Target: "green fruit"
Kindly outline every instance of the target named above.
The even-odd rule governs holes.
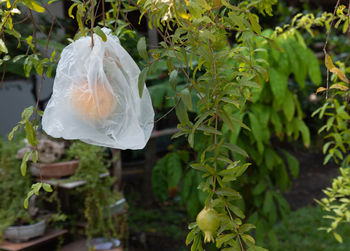
[[[204,208],[197,216],[196,220],[197,224],[200,229],[204,234],[204,241],[205,243],[210,242],[214,242],[214,238],[213,236],[216,232],[219,227],[220,223],[219,221],[217,212],[212,208]]]

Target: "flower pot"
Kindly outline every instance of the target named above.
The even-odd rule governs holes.
[[[108,240],[103,238],[96,238],[91,240],[91,243],[88,243],[88,246],[90,247],[92,246],[96,251],[98,250],[100,251],[115,250],[111,248],[117,247],[120,247],[121,241],[117,239]],[[114,243],[114,247],[113,247],[113,243]]]
[[[32,238],[38,237],[43,235],[45,231],[46,225],[46,220],[42,220],[37,223],[29,225],[19,226],[11,226],[5,229],[3,236],[6,239],[13,242],[24,242]]]
[[[30,167],[31,174],[34,176],[44,178],[42,179],[59,178],[67,176],[70,176],[74,174],[79,165],[79,160],[75,160],[71,161],[52,163],[33,163]]]
[[[126,203],[126,199],[124,198],[117,200],[114,204],[110,205],[110,211],[111,215],[118,214],[122,213],[125,207]]]

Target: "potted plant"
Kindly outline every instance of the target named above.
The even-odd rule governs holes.
[[[14,242],[19,242],[26,241],[32,238],[40,236],[44,234],[46,226],[46,222],[45,218],[40,216],[40,210],[36,206],[37,202],[34,196],[30,200],[28,209],[24,209],[23,201],[27,193],[26,188],[30,188],[31,182],[30,175],[22,176],[19,167],[21,163],[20,160],[16,159],[16,154],[20,142],[6,143],[0,139],[0,218],[0,239],[7,239]]]
[[[107,157],[106,148],[89,145],[78,141],[73,143],[67,152],[67,156],[70,158],[77,158],[80,160],[78,168],[76,172],[70,179],[73,180],[85,180],[86,184],[76,189],[83,201],[84,202],[79,201],[79,207],[83,203],[84,207],[80,213],[85,217],[82,220],[86,221],[85,227],[85,231],[88,241],[87,246],[93,250],[98,250],[99,247],[103,247],[114,248],[120,244],[118,237],[117,231],[118,226],[115,220],[114,213],[119,213],[122,211],[126,204],[122,194],[112,189],[116,177],[108,176],[101,178],[101,174],[105,173],[109,173],[109,167],[111,163],[109,162]]]
[[[33,176],[39,177],[42,179],[60,178],[70,176],[74,174],[77,169],[79,164],[79,160],[73,159],[63,159],[65,151],[65,143],[62,141],[55,141],[46,136],[42,134],[38,136],[38,143],[37,147],[39,158],[38,163],[32,163],[30,166],[30,171]],[[26,146],[19,150],[17,154],[17,158],[22,159],[26,152],[31,151],[31,147],[27,142]]]

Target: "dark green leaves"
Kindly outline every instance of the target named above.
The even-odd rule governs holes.
[[[286,117],[289,122],[291,121],[294,115],[295,111],[295,106],[294,102],[293,95],[288,89],[285,94],[285,97],[283,105],[283,111]]]
[[[270,80],[270,85],[271,89],[276,101],[277,101],[278,105],[282,105],[284,101],[285,95],[287,88],[287,84],[288,76],[287,76],[284,74],[273,68],[270,68],[269,74]]]
[[[297,159],[289,153],[287,151],[283,151],[284,154],[286,158],[288,165],[288,166],[293,177],[293,178],[297,178],[299,173],[299,163]]]

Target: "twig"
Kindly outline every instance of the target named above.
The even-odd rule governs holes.
[[[102,0],[102,11],[103,17],[102,15],[103,26],[105,27],[106,26],[105,23],[105,2],[106,1]]]
[[[47,4],[45,4],[41,1],[39,1],[43,4],[42,5],[50,16],[52,17],[50,18],[57,20],[54,22],[58,22],[56,23],[61,27],[59,28],[65,29],[65,28],[56,17],[50,10],[46,5]]]
[[[34,125],[37,118],[38,108],[39,106],[40,98],[42,90],[44,77],[44,70],[43,70],[41,75],[39,91],[38,92],[36,104],[35,110],[35,114]],[[45,51],[44,52],[44,56],[47,56],[48,47],[50,39],[52,32],[56,19],[55,16],[51,24],[48,36],[46,43]]]
[[[3,69],[2,76],[0,82],[0,90],[2,88],[4,80],[6,73],[6,62],[4,62],[3,65]]]
[[[325,57],[326,66],[327,70],[326,83],[326,99],[328,99],[329,83],[329,70],[328,68],[329,64],[328,60],[326,46],[327,48],[328,41],[333,24],[334,20],[334,17],[336,13],[336,9],[337,10],[340,3],[340,0],[338,0],[333,13],[332,18],[330,25],[330,27],[327,33],[327,35],[323,49],[323,50]]]
[[[15,0],[10,9],[9,10],[9,11],[6,16],[3,22],[1,27],[0,34],[2,34],[5,26],[11,14],[11,11],[14,10],[12,9],[16,7],[18,0]]]
[[[240,233],[239,235],[236,227],[235,228],[237,232],[237,237],[239,241],[241,249],[241,251],[245,251],[243,244],[241,240]],[[225,207],[227,211],[232,222],[233,222],[233,218],[229,208],[228,207],[226,203],[225,202]]]
[[[350,0],[349,0],[348,5],[348,10],[347,14],[348,20],[348,29],[347,33],[350,33]]]
[[[154,121],[154,125],[155,124],[157,123],[168,115],[174,110],[181,100],[182,99],[178,99],[177,103],[168,111],[162,116],[158,119]]]
[[[171,40],[166,37],[166,36],[161,33],[159,29],[157,29],[158,33],[162,36],[163,40],[165,41],[170,45],[173,52],[177,61],[178,61],[180,67],[182,71],[186,77],[195,89],[197,92],[197,93],[203,102],[206,106],[209,111],[209,106],[207,102],[203,96],[200,92],[194,81],[192,80],[185,69],[183,68],[182,63],[179,59],[177,55],[176,51],[174,47],[174,45]],[[166,33],[169,38],[170,36],[168,32],[166,28],[165,34]]]
[[[91,48],[95,47],[94,46],[93,32],[94,22],[94,0],[91,0],[92,9],[91,14],[91,25],[90,29],[91,35]]]

